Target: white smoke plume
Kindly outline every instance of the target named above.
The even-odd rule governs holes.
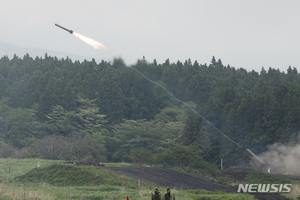
[[[300,175],[300,143],[294,144],[296,143],[290,143],[286,145],[279,143],[275,143],[272,145],[268,146],[268,151],[264,152],[258,156],[260,158],[266,163],[268,168],[270,168],[271,174],[272,172],[277,173],[282,173],[287,174]]]

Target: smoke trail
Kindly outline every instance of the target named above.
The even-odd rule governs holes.
[[[132,67],[129,68],[131,68],[138,72],[141,75],[147,80],[151,82],[152,83],[157,85],[163,89],[172,97],[179,102],[183,104],[189,108],[197,115],[200,117],[212,127],[216,130],[226,138],[230,141],[235,144],[241,148],[244,148],[241,145],[234,141],[222,132],[210,122],[205,118],[194,110],[194,109],[184,102],[180,100],[167,90],[166,88],[159,84],[153,81],[146,77],[146,76],[136,69]]]
[[[179,102],[183,104],[189,108],[197,115],[200,117],[212,127],[216,130],[226,138],[230,141],[235,144],[241,148],[243,148],[241,145],[234,141],[222,132],[201,115],[194,110],[194,109],[184,102],[180,100],[170,93],[166,88],[159,84],[153,81],[148,78],[142,73],[138,70],[132,67],[130,67],[130,68],[135,70],[147,80],[151,82],[152,83],[157,85],[163,89],[172,97]],[[75,32],[73,32],[74,35],[86,43],[94,47],[94,49],[103,49],[107,52],[108,52],[106,47],[102,44],[99,42],[87,37],[82,35]]]
[[[300,144],[299,142],[296,144],[290,143],[285,145],[281,143],[275,143],[269,146],[268,145],[268,150],[259,155],[260,158],[264,160],[264,161],[271,170],[271,172],[278,173],[286,173],[296,175],[300,175],[300,169],[299,171],[300,161]],[[300,137],[298,137],[299,141]]]
[[[73,32],[73,36],[74,35],[83,41],[87,44],[91,45],[94,49],[98,49],[102,50],[100,49],[107,51],[107,49],[104,45],[99,42],[87,37],[75,32]]]

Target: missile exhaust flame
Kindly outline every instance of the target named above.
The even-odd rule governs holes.
[[[73,32],[73,36],[74,35],[78,38],[85,42],[87,44],[91,45],[94,49],[98,49],[107,51],[107,49],[104,45],[99,42],[92,39],[88,37],[87,37],[75,32]]]
[[[54,25],[70,33],[71,34],[75,35],[75,36],[83,41],[87,44],[91,45],[94,49],[104,50],[107,51],[107,48],[102,44],[101,43],[90,38],[82,35],[66,28],[57,24]]]

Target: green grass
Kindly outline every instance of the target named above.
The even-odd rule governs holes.
[[[60,187],[50,186],[46,184],[44,185],[39,185],[28,187],[26,187],[11,185],[2,186],[0,189],[0,196],[1,194],[0,200],[3,197],[23,197],[28,198],[35,196],[42,200],[47,199],[51,200],[58,199],[126,199],[126,196],[129,196],[131,198],[137,198],[139,195],[139,189],[127,189],[123,187],[111,186],[107,185],[95,186],[92,187],[88,186],[72,186]]]
[[[104,185],[100,186],[89,187],[85,186],[77,186],[57,187],[42,185],[36,187],[24,188],[11,185],[9,186],[4,186],[7,188],[0,187],[0,191],[1,199],[3,199],[1,194],[5,194],[4,198],[11,199],[13,197],[19,199],[30,199],[30,196],[38,197],[39,199],[46,200],[64,199],[68,200],[71,199],[94,200],[98,199],[115,200],[126,200],[127,195],[130,200],[147,200],[151,199],[151,189],[144,187],[140,189],[127,189],[123,187],[117,187]],[[225,200],[251,200],[255,199],[254,196],[247,194],[237,194],[221,192],[211,192],[203,190],[192,190],[180,191],[172,190],[172,193],[176,193],[175,194],[176,199],[185,200],[200,200],[204,199]],[[167,188],[158,188],[161,191],[162,197],[166,189]]]
[[[299,200],[300,198],[300,182],[298,181],[288,179],[267,174],[256,172],[249,172],[248,174],[242,182],[244,183],[255,184],[293,184],[292,189],[293,190],[289,193],[282,193],[280,194],[290,199],[297,200]]]
[[[105,168],[90,166],[81,166],[66,164],[62,164],[62,161],[56,161],[36,159],[26,159],[22,160],[12,159],[0,159],[0,176],[2,177],[0,187],[0,199],[13,200],[24,199],[33,200],[69,200],[77,199],[87,200],[104,199],[117,200],[126,199],[127,195],[130,200],[147,200],[151,199],[150,183],[141,182],[141,188],[138,188],[138,181],[106,171]],[[236,194],[220,192],[211,192],[203,190],[192,190],[182,191],[171,190],[175,193],[177,199],[183,200],[204,199],[242,199],[249,200],[255,198],[246,194]],[[125,166],[129,166],[132,164],[122,163],[103,163],[107,166],[116,167]],[[166,188],[159,188],[162,195],[166,192]],[[41,166],[37,168],[37,161]],[[151,185],[153,189],[155,185]]]
[[[283,184],[296,182],[285,178],[279,177],[272,175],[256,172],[249,172],[243,181],[244,183],[259,184],[279,184],[277,183]]]
[[[25,184],[38,183],[47,183],[53,186],[60,186],[58,187],[67,186],[97,186],[102,185],[123,186],[127,188],[137,188],[137,181],[126,177],[117,175],[111,172],[109,172],[98,167],[90,166],[79,166],[67,164],[62,164],[56,163],[46,166],[33,169],[22,175],[15,177],[15,182]]]
[[[5,180],[7,181],[12,179],[31,170],[32,169],[37,168],[37,165],[39,161],[41,167],[46,166],[53,163],[60,163],[63,161],[57,161],[41,159],[8,159],[0,158],[0,181],[4,181]]]
[[[103,164],[106,166],[104,167],[123,167],[132,166],[132,163],[100,163]]]
[[[197,189],[199,190],[191,190],[181,191],[176,195],[177,199],[184,199],[203,200],[246,200],[253,200],[255,199],[253,195],[237,193],[229,193],[218,191],[213,191],[215,192],[203,190]]]

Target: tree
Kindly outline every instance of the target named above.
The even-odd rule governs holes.
[[[138,163],[140,165],[145,164],[149,164],[153,162],[153,155],[151,151],[146,149],[143,147],[139,149],[132,149],[130,153],[130,157],[134,163]]]
[[[1,85],[0,90],[0,97],[1,99],[4,95],[4,93],[6,89],[8,86],[8,84],[5,79],[0,72],[0,87]]]
[[[193,114],[191,115],[189,115],[187,120],[186,121],[183,131],[182,140],[182,145],[187,146],[192,144],[197,141],[198,136],[199,138],[200,130],[200,126],[201,128],[200,122],[201,122],[199,118]]]
[[[197,153],[196,149],[192,146],[185,146],[177,145],[173,147],[172,147],[163,153],[162,152],[161,157],[157,160],[161,163],[163,163],[170,166],[184,167],[185,166],[193,168],[197,168],[202,170],[205,171],[208,166],[209,166],[207,162],[205,162],[201,156]]]
[[[31,109],[27,109],[17,108],[12,110],[9,128],[8,132],[7,141],[9,141],[14,146],[18,148],[22,148],[28,146],[37,139],[40,133],[36,132],[37,127],[37,123],[36,118],[34,113]]]
[[[0,128],[1,138],[7,139],[8,137],[8,132],[11,121],[12,109],[8,106],[9,98],[5,97],[7,98],[2,98],[0,101]]]
[[[57,105],[58,99],[58,95],[55,90],[54,80],[52,80],[46,87],[39,100],[39,117],[41,121],[45,121],[47,119],[46,116],[51,110],[53,106]]]
[[[12,145],[6,144],[7,143],[2,143],[0,146],[0,157],[3,158],[8,158],[14,155],[15,151],[15,150]]]
[[[170,62],[168,58],[163,65],[164,66],[169,66],[170,64]]]
[[[213,55],[211,62],[212,66],[215,66],[216,64],[216,60],[214,56]]]
[[[165,123],[153,121],[139,120],[125,120],[121,123],[113,126],[112,134],[106,138],[106,147],[108,156],[108,160],[113,161],[120,161],[125,160],[129,161],[133,159],[131,159],[130,154],[132,149],[139,149],[143,148],[148,151],[155,153],[161,152],[165,150],[176,143],[175,139],[180,135],[180,130],[183,126],[179,123],[173,122],[174,124]]]
[[[104,162],[106,161],[105,154],[105,150],[104,146],[100,144],[89,135],[90,134],[85,134],[82,140],[76,143],[76,160],[81,161],[93,161]]]
[[[105,118],[106,116],[102,114],[100,114],[100,110],[96,105],[95,103],[96,99],[92,100],[86,99],[79,96],[78,97],[77,102],[79,103],[79,107],[77,109],[76,116],[78,120],[77,122],[78,124],[79,130],[84,131],[91,134],[95,134],[103,129],[103,126],[106,122]]]
[[[57,160],[57,159],[61,159],[75,161],[92,161],[105,162],[105,150],[104,146],[100,144],[95,140],[87,133],[73,132],[69,137],[65,137],[54,135],[47,136],[41,139],[34,142],[30,148],[32,156],[41,158]]]
[[[106,121],[105,119],[105,115],[101,115],[99,109],[95,104],[95,100],[91,100],[83,98],[79,96],[77,100],[79,107],[74,111],[66,111],[61,105],[57,105],[52,108],[52,112],[46,115],[47,120],[45,124],[45,128],[47,129],[50,134],[55,134],[67,136],[73,131],[86,132],[92,135],[99,137],[99,134],[104,131],[105,133],[105,129],[103,126]]]
[[[48,134],[52,134],[63,135],[67,136],[68,135],[73,131],[77,130],[79,127],[78,123],[77,125],[78,117],[74,111],[65,111],[63,107],[59,105],[57,105],[52,108],[52,112],[47,115],[46,116],[47,120],[45,124]]]
[[[94,161],[103,162],[106,160],[104,154],[105,156],[105,149],[103,145],[99,143],[94,139],[87,133],[79,132],[73,132],[72,135],[64,139],[65,145],[65,147],[63,151],[62,157],[67,160],[86,161]]]
[[[34,154],[41,158],[56,160],[60,158],[60,156],[63,152],[63,150],[65,147],[65,143],[61,137],[54,135],[50,135],[52,136],[47,136],[41,139],[36,141],[32,144],[31,149],[34,153],[33,152],[33,156]]]

